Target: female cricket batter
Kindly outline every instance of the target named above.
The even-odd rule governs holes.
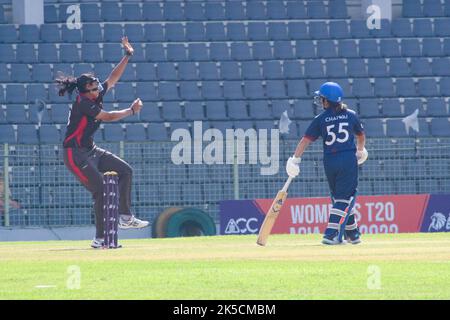
[[[102,247],[104,242],[103,235],[103,172],[114,171],[118,172],[120,197],[119,210],[120,215],[119,227],[123,229],[136,228],[142,228],[148,226],[148,221],[142,221],[133,216],[130,210],[131,200],[132,169],[130,165],[115,155],[96,146],[93,140],[94,133],[99,127],[102,121],[110,122],[119,120],[139,112],[143,105],[140,99],[136,99],[128,109],[107,112],[103,110],[103,97],[109,89],[113,87],[123,73],[130,58],[133,54],[134,50],[128,41],[127,37],[123,37],[122,41],[126,54],[103,83],[92,74],[83,74],[77,78],[71,77],[61,77],[56,80],[59,88],[59,95],[62,96],[67,92],[70,96],[76,88],[78,94],[71,108],[65,138],[63,143],[64,149],[64,161],[66,166],[93,195],[96,220],[96,235],[91,245],[94,249]]]
[[[363,128],[355,112],[342,103],[343,89],[335,82],[326,82],[315,92],[314,103],[325,109],[322,113],[315,117],[297,147],[294,155],[287,160],[286,170],[289,176],[296,177],[300,172],[299,166],[302,155],[311,142],[315,141],[320,135],[323,140],[324,159],[323,163],[331,194],[333,207],[330,212],[329,221],[323,237],[322,243],[332,245],[344,243],[343,238],[344,234],[348,241],[354,244],[360,243],[360,233],[352,210],[355,203],[358,180],[358,164],[362,164],[367,158],[368,154],[365,148],[365,136]],[[356,148],[354,140],[355,135],[357,142]]]

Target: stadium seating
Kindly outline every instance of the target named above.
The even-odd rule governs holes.
[[[397,99],[384,99],[382,102],[381,107],[382,115],[388,118],[393,117],[399,117],[403,115],[402,112],[400,101]]]
[[[104,127],[104,141],[111,142],[122,141],[124,138],[124,134],[122,126],[114,124],[105,124]]]
[[[41,143],[50,144],[57,144],[61,143],[61,139],[60,132],[58,129],[55,125],[49,125],[42,125],[39,129],[39,133],[40,141]]]
[[[139,114],[139,118],[140,122],[149,123],[157,122],[161,122],[162,120],[159,108],[154,104],[156,103],[151,103],[147,102],[146,104],[146,108],[143,108]]]
[[[181,62],[178,65],[179,80],[195,80],[199,79],[198,77],[196,64],[192,62]]]
[[[163,114],[163,118],[170,121],[171,120],[178,121],[176,120],[181,120],[183,119],[181,111],[181,106],[176,102],[168,102],[163,104],[162,110]]]
[[[423,102],[418,98],[410,98],[404,100],[404,106],[405,114],[407,115],[411,114],[417,110],[418,108],[419,112],[419,115],[422,115],[423,111]]]
[[[32,144],[34,145],[39,143],[36,127],[37,126],[33,125],[21,124],[23,125],[18,125],[17,132],[17,143],[20,144]]]
[[[91,22],[97,22],[101,20],[100,15],[100,8],[97,4],[93,3],[81,3],[80,5],[80,9],[81,17],[82,21]]]
[[[326,1],[140,1],[130,0],[108,1],[80,1],[83,25],[81,29],[69,29],[65,24],[68,4],[78,1],[55,0],[45,2],[44,11],[45,25],[12,25],[9,9],[0,2],[0,142],[34,145],[59,145],[64,135],[72,97],[59,97],[53,82],[60,72],[70,76],[93,71],[101,80],[106,79],[124,54],[119,42],[122,35],[127,35],[135,48],[135,53],[120,80],[104,98],[106,110],[126,108],[138,96],[145,102],[139,115],[123,119],[119,123],[102,125],[96,136],[96,141],[113,145],[118,141],[167,141],[174,128],[189,128],[188,121],[205,120],[205,127],[213,126],[222,130],[232,127],[272,128],[285,110],[292,120],[290,133],[281,138],[297,140],[320,109],[312,106],[311,97],[324,81],[338,81],[344,89],[344,101],[357,112],[364,123],[369,140],[412,137],[443,138],[450,136],[449,116],[450,76],[450,3],[438,0],[404,0],[399,17],[394,14],[392,21],[382,20],[380,29],[368,30],[365,20],[350,18],[351,11],[344,0]],[[179,197],[198,203],[218,196],[205,185],[199,188],[198,181],[181,181],[189,175],[179,174]],[[409,186],[400,185],[396,179],[385,182],[387,192],[427,191],[417,179]],[[418,108],[420,133],[406,132],[402,118],[413,113]],[[384,192],[379,184],[369,180],[376,177],[364,176],[361,187],[366,192]],[[209,185],[230,194],[229,187],[212,175]],[[38,100],[45,102],[41,128],[37,127],[40,107]],[[144,194],[144,190],[159,189],[153,184],[137,188],[136,195]],[[384,161],[376,168],[385,175],[390,174]],[[248,196],[253,196],[249,183],[242,191]],[[163,188],[173,190],[174,186],[165,180]],[[434,190],[442,184],[437,179],[435,184],[429,186]]]
[[[401,56],[400,51],[400,42],[396,39],[381,39],[380,42],[380,55],[383,57],[397,57]]]
[[[207,101],[206,104],[206,114],[208,119],[211,120],[223,120],[227,119],[225,103],[222,101]]]
[[[262,73],[260,69],[259,63],[255,61],[245,61],[241,63],[241,70],[242,76],[241,74],[242,79],[246,80],[251,79],[262,79]],[[234,78],[238,80],[238,77]]]
[[[0,141],[3,143],[15,143],[16,139],[15,138],[15,133],[14,129],[12,125],[0,125]]]
[[[428,59],[424,58],[412,58],[411,61],[411,72],[413,76],[432,76],[432,70],[429,62]]]
[[[185,119],[194,121],[195,120],[205,120],[204,112],[204,108],[201,102],[187,102],[184,106],[185,115]]]
[[[415,83],[414,83],[413,79],[407,78],[398,78],[396,82],[396,91],[398,96],[403,97],[413,97],[417,96],[417,92]]]
[[[360,99],[359,102],[359,115],[364,118],[368,118],[379,117],[380,114],[378,100],[374,99]]]
[[[431,134],[434,136],[450,136],[450,132],[449,128],[450,124],[448,118],[433,118],[431,121]]]
[[[390,61],[389,67],[389,71],[390,75],[395,77],[410,76],[411,74],[410,68],[408,63],[406,59],[404,58],[391,58]]]
[[[441,37],[449,36],[450,34],[450,30],[446,27],[450,21],[450,19],[448,18],[444,18],[442,19],[435,19],[434,22],[434,31],[436,36]]]
[[[368,75],[371,77],[388,77],[387,64],[386,60],[384,59],[369,59],[368,66],[367,64],[368,71]]]
[[[364,125],[365,131],[367,136],[378,137],[383,137],[385,136],[382,121],[378,119],[368,119],[364,121]]]
[[[374,86],[375,96],[380,97],[394,97],[395,95],[394,84],[391,78],[377,78],[376,77]]]
[[[145,127],[141,124],[127,124],[126,126],[125,139],[128,141],[135,141],[133,142],[145,141],[147,140],[147,136]]]
[[[227,104],[228,113],[228,117],[233,120],[246,119],[250,118],[247,111],[247,107],[245,101],[240,100],[236,100],[234,101],[228,101]]]
[[[412,31],[412,27],[409,19],[394,19],[391,26],[392,34],[397,37],[412,37],[413,35]]]
[[[181,82],[180,85],[180,96],[182,99],[189,100],[200,100],[201,98],[201,94],[200,90],[198,86],[195,82],[189,82],[185,81],[187,82]]]
[[[26,101],[29,103],[33,103],[37,101],[38,100],[40,100],[44,102],[48,100],[47,90],[43,84],[28,84],[27,87],[27,94]]]
[[[427,113],[426,111],[427,116],[436,117],[441,117],[448,116],[449,114],[445,100],[441,98],[430,98],[428,99],[427,100]]]

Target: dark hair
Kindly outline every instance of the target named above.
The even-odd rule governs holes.
[[[76,78],[72,76],[67,76],[61,73],[59,73],[55,81],[57,83],[58,91],[59,96],[64,96],[66,92],[71,95],[76,87],[79,92],[85,92],[86,84],[91,84],[99,80],[91,73],[86,73],[81,75],[80,77]]]

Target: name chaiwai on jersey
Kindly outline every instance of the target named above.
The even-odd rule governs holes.
[[[343,120],[348,119],[348,116],[346,115],[339,115],[337,116],[331,117],[327,117],[325,118],[325,122],[329,122],[339,120]]]

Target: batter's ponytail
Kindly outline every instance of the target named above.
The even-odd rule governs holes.
[[[77,86],[78,85],[77,80],[77,78],[70,76],[66,76],[62,74],[59,74],[55,81],[57,83],[58,91],[58,95],[60,96],[64,96],[66,92],[70,95],[71,95]]]
[[[340,111],[342,111],[348,109],[348,107],[345,103],[341,103],[340,106]]]
[[[332,102],[328,100],[328,104],[329,103],[331,108],[335,109],[337,112],[341,112],[347,109],[348,108],[346,104],[342,102]]]

